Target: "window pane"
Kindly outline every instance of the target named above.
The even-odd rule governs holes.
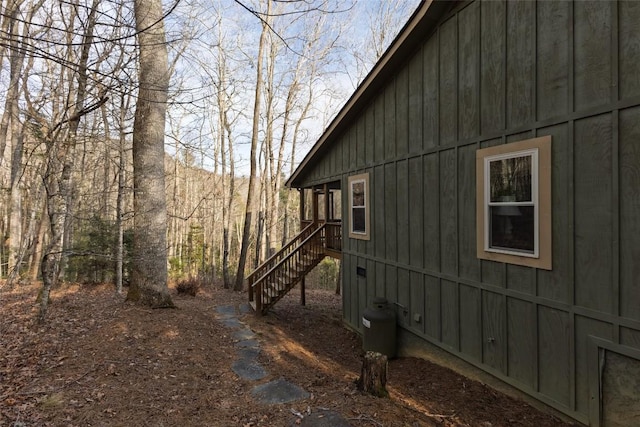
[[[361,233],[366,233],[365,210],[364,208],[352,208],[352,232]]]
[[[312,203],[313,191],[312,189],[305,189],[303,194],[304,200],[304,220],[312,220],[313,218],[313,213],[312,211],[313,207]]]
[[[532,176],[531,172],[532,162],[532,155],[527,155],[505,159],[490,161],[490,186],[491,202],[523,202],[532,201]]]
[[[332,196],[332,209],[333,217],[330,219],[334,219],[338,220],[341,219],[341,211],[342,213],[341,204],[342,200],[341,199],[341,191],[339,190],[332,190],[331,194]]]
[[[322,193],[318,194],[317,193],[318,203],[318,219],[322,221],[326,220],[325,215],[325,195]]]
[[[365,195],[364,192],[364,181],[360,181],[352,183],[352,206],[358,206],[365,207],[364,200]]]
[[[534,206],[519,206],[507,205],[505,206],[490,206],[490,226],[489,247],[497,249],[501,249],[516,250],[525,252],[534,253]]]

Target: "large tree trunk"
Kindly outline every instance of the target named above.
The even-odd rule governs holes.
[[[169,83],[168,59],[163,21],[162,1],[158,0],[134,0],[134,10],[139,42],[139,79],[140,85],[135,115],[133,136],[134,198],[134,230],[132,282],[127,296],[128,300],[152,307],[174,307],[168,290],[167,263],[167,220],[165,186],[164,151],[164,135],[168,85]]]

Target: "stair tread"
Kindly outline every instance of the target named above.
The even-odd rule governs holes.
[[[262,300],[261,309],[262,313],[266,313],[278,301],[294,287],[296,283],[306,275],[310,269],[318,264],[325,256],[324,251],[310,246],[298,247],[283,252],[273,259],[259,267],[260,275],[263,279],[260,287],[262,291],[258,293],[258,298]],[[255,311],[258,304],[254,301],[249,302]],[[273,268],[282,262],[278,270]],[[283,262],[286,258],[287,262]]]

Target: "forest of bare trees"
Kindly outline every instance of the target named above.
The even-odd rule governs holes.
[[[298,194],[283,187],[283,182],[415,8],[417,1],[400,2],[343,0],[288,1],[268,0],[169,1],[153,0],[2,0],[0,31],[0,286],[12,287],[42,279],[44,312],[50,288],[63,281],[113,284],[118,293],[130,284],[128,297],[156,306],[171,305],[165,293],[168,280],[192,277],[242,291],[244,274],[290,238],[298,227]]]

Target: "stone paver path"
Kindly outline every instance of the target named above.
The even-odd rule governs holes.
[[[232,365],[232,369],[240,378],[250,381],[259,381],[267,376],[267,372],[257,359],[260,352],[260,344],[252,330],[239,320],[239,316],[253,310],[247,303],[238,307],[234,306],[224,306],[216,307],[217,319],[224,325],[233,330],[232,337],[236,342],[235,346],[237,358]],[[298,386],[282,378],[257,385],[252,390],[253,397],[262,404],[284,404],[308,398],[310,394]],[[339,413],[322,408],[318,409],[297,422],[293,422],[291,426],[316,427],[349,427],[350,425]]]

